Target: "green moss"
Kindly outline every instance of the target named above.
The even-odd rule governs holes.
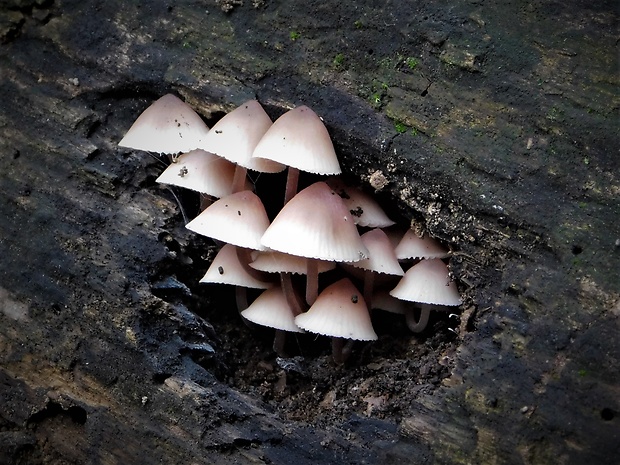
[[[379,60],[379,66],[382,68],[387,69],[391,69],[393,66],[393,59],[390,57],[385,57]]]
[[[301,37],[301,33],[298,31],[293,31],[295,30],[291,31],[290,30],[289,37],[291,41],[295,41]]]
[[[547,111],[546,119],[550,120],[551,121],[557,121],[561,119],[563,115],[563,111],[559,108],[554,106],[555,107],[550,108],[548,112]]]
[[[411,70],[415,69],[419,63],[420,62],[416,59],[412,57],[408,57],[405,61],[406,66]]]
[[[408,128],[404,123],[400,122],[395,122],[394,127],[396,131],[400,134],[407,132]]]
[[[374,109],[379,109],[385,104],[385,100],[387,96],[387,92],[389,88],[388,83],[376,80],[373,80],[372,82],[366,85],[362,85],[358,90],[358,95],[363,98],[367,100],[371,104]]]
[[[382,98],[381,94],[377,93],[375,93],[370,96],[370,100],[371,104],[375,107],[380,107],[382,103]]]
[[[333,69],[340,70],[344,69],[345,61],[345,57],[343,53],[338,53],[334,58],[332,62]]]

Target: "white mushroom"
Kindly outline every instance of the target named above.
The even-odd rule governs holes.
[[[156,101],[145,110],[136,120],[120,142],[118,146],[152,152],[173,155],[187,152],[199,148],[209,129],[197,113],[187,104],[172,94],[167,94]]]
[[[350,215],[339,196],[323,182],[317,182],[303,190],[287,203],[273,221],[261,239],[261,243],[270,249],[311,259],[317,259],[341,262],[353,262],[368,257],[368,251],[362,242]],[[314,260],[308,260],[307,284],[306,299],[309,305],[313,304],[318,291],[318,263]]]
[[[296,315],[290,307],[286,298],[280,287],[273,287],[263,292],[248,308],[241,312],[242,316],[251,322],[276,329],[276,333],[273,346],[275,352],[280,356],[284,356],[284,350],[285,336],[286,332],[304,332],[295,323],[294,319]]]
[[[332,337],[333,358],[338,363],[343,363],[350,353],[352,343],[344,344],[344,340],[361,340],[365,341],[376,340],[377,336],[373,329],[369,314],[368,309],[361,294],[348,278],[343,278],[324,289],[307,312],[297,316],[294,321],[298,326],[307,331]]]
[[[407,324],[412,331],[417,333],[423,331],[427,325],[431,309],[435,306],[457,306],[461,304],[461,299],[455,284],[450,278],[447,266],[439,259],[424,259],[409,269],[399,283],[389,294],[399,299],[419,303],[421,310],[420,317],[416,321],[412,306],[408,308],[406,312]]]
[[[202,141],[201,148],[233,162],[236,166],[235,179],[233,186],[233,193],[242,190],[245,182],[246,174],[246,169],[262,172],[272,173],[283,171],[286,167],[279,163],[267,159],[251,158],[256,146],[268,129],[272,126],[272,121],[257,100],[249,100],[226,115],[216,123]]]
[[[270,160],[289,166],[284,205],[297,193],[299,170],[321,175],[340,174],[341,170],[333,145],[328,132],[323,123],[316,113],[307,106],[299,106],[287,112],[277,119],[262,138],[254,150],[253,158]]]

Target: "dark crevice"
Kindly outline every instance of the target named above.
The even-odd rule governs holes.
[[[155,384],[163,384],[166,380],[172,376],[170,373],[166,373],[156,372],[158,373],[154,373],[152,379]]]
[[[77,406],[71,406],[66,409],[62,407],[59,403],[53,401],[49,401],[45,408],[31,415],[27,422],[30,424],[34,424],[41,423],[47,419],[63,416],[72,420],[75,424],[84,425],[87,419],[87,413],[84,408]]]
[[[603,408],[600,413],[602,420],[607,421],[612,421],[615,417],[615,413],[612,409],[608,408]]]

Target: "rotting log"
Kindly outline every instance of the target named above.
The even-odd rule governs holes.
[[[0,212],[0,462],[5,463],[345,463],[602,463],[618,454],[620,293],[617,270],[620,247],[617,119],[616,14],[614,3],[486,6],[463,2],[440,5],[317,4],[312,2],[219,2],[203,6],[157,2],[14,2],[0,10]],[[153,184],[159,163],[144,155],[115,146],[136,116],[155,98],[171,91],[180,95],[209,120],[256,96],[274,117],[295,104],[306,103],[324,118],[348,176],[375,190],[394,216],[414,221],[454,247],[453,272],[466,299],[458,338],[435,360],[448,365],[451,373],[435,387],[407,393],[390,393],[392,402],[411,397],[412,401],[391,417],[358,416],[353,406],[347,421],[324,421],[321,429],[308,422],[287,420],[259,399],[237,391],[217,377],[218,330],[198,315],[155,296],[153,277],[163,268],[178,264],[194,239],[182,226],[174,200]],[[177,249],[166,247],[172,237]]]

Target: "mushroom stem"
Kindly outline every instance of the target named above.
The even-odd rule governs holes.
[[[232,188],[232,193],[236,193],[245,190],[245,183],[246,179],[247,169],[237,164],[234,172]]]
[[[336,364],[344,364],[351,354],[354,342],[354,340],[337,337],[332,337],[332,358]]]
[[[252,328],[250,322],[243,317],[242,312],[249,307],[247,292],[247,288],[240,286],[235,286],[235,297],[237,309],[242,321],[247,327]]]
[[[235,286],[235,295],[237,308],[239,313],[248,308],[247,288],[240,286]]]
[[[286,357],[284,349],[285,344],[286,340],[286,331],[282,330],[276,329],[275,334],[273,345],[273,349],[276,354],[281,357]]]
[[[176,194],[171,187],[166,186],[167,189],[172,195],[176,201],[179,207],[181,213],[183,217],[184,221],[185,224],[189,223],[189,220],[182,205],[180,200]]]
[[[209,195],[202,193],[200,193],[200,209],[201,213],[203,211],[209,206],[213,203],[213,199]]]
[[[299,169],[295,168],[289,166],[288,170],[286,187],[285,191],[284,204],[285,205],[296,195],[298,187],[299,175]]]
[[[244,271],[246,272],[255,279],[264,282],[266,281],[265,276],[263,273],[249,266],[249,264],[252,260],[251,254],[252,250],[251,249],[239,246],[235,246],[236,250],[239,261],[243,267]]]
[[[288,304],[294,316],[296,316],[304,312],[305,310],[304,306],[300,298],[294,288],[292,282],[292,273],[281,272],[280,275],[282,289]]]
[[[418,320],[416,320],[414,311],[414,307],[408,307],[405,312],[406,320],[407,325],[411,331],[415,333],[419,333],[423,331],[426,327],[429,319],[431,306],[429,304],[421,303],[420,306],[420,315]]]
[[[306,293],[306,301],[309,306],[312,306],[316,300],[318,296],[318,260],[307,258]]]
[[[364,299],[368,308],[370,313],[372,307],[372,296],[374,285],[374,273],[369,270],[365,270],[364,277],[363,291]]]

